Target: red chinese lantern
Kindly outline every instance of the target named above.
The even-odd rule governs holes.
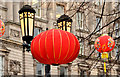
[[[112,51],[115,45],[115,43],[113,39],[109,36],[105,34],[105,35],[98,37],[95,42],[95,46],[96,50],[100,52],[101,53],[105,52],[109,52]]]
[[[5,30],[5,26],[3,22],[0,20],[0,37],[4,34]]]
[[[104,59],[104,72],[106,72],[106,63],[105,62],[108,57],[108,52],[112,51],[115,45],[115,43],[113,39],[111,39],[113,38],[107,35],[108,34],[103,34],[103,35],[97,38],[95,42],[95,45],[94,45],[97,51],[98,51],[103,54],[102,55],[101,57]]]
[[[47,64],[51,64],[49,65],[54,64],[52,65],[56,64],[54,65],[60,64],[64,64],[68,63],[72,61],[78,56],[80,47],[79,42],[75,36],[71,33],[69,33],[69,32],[58,29],[52,29],[41,33],[35,37],[32,41],[31,46],[31,52],[34,58],[40,62],[40,63]]]

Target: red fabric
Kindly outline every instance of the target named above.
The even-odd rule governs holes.
[[[80,47],[79,42],[75,36],[71,33],[58,29],[52,29],[41,33],[35,37],[32,41],[31,46],[31,52],[34,58],[40,62],[40,63],[49,64],[64,64],[68,63],[72,61],[78,56]]]
[[[115,44],[114,40],[109,36],[105,35],[103,36],[101,36],[97,38],[95,42],[95,46],[96,50],[100,52],[101,53],[105,52],[109,52],[112,51],[115,45]]]

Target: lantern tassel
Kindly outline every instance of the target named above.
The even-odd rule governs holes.
[[[106,62],[104,60],[104,71],[106,74]]]

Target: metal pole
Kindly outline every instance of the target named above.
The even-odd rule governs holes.
[[[50,65],[46,64],[45,67],[45,77],[51,77],[50,72],[50,68],[51,70]],[[49,28],[46,28],[46,32],[48,29]]]
[[[23,77],[25,77],[25,46],[23,44]]]
[[[45,69],[45,77],[51,77],[50,72],[50,65],[46,64]]]

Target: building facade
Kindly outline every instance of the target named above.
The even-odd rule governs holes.
[[[34,36],[35,36],[44,31],[48,28],[49,29],[57,29],[57,22],[56,22],[59,17],[64,14],[69,15],[72,19],[73,21],[71,31],[78,39],[80,42],[80,51],[78,57],[72,62],[71,63],[57,66],[52,66],[51,64],[51,68],[50,71],[51,75],[81,75],[81,76],[85,75],[89,76],[90,75],[104,75],[103,70],[103,61],[100,57],[100,53],[96,51],[94,51],[94,43],[93,43],[97,37],[104,33],[110,33],[108,34],[117,40],[115,40],[116,44],[116,45],[114,49],[109,55],[110,56],[107,62],[107,75],[120,75],[120,69],[119,71],[120,66],[119,49],[119,38],[120,34],[119,30],[120,24],[120,20],[118,17],[120,16],[120,3],[118,2],[105,2],[105,6],[103,1],[91,2],[84,2],[86,3],[78,2],[43,2],[38,0],[26,2],[5,2],[1,0],[0,1],[0,18],[5,24],[5,33],[0,39],[1,40],[0,47],[1,47],[0,52],[0,76],[5,75],[22,75],[23,73],[23,52],[21,32],[18,12],[23,5],[27,4],[32,6],[36,11]],[[42,64],[33,59],[31,52],[25,52],[25,74],[28,75],[45,75],[45,64]],[[90,37],[87,37],[94,31],[96,31],[105,26],[107,24],[109,24],[109,26],[107,26],[100,31]],[[103,6],[104,4],[104,11],[101,20],[101,15]],[[93,51],[95,52],[91,55],[90,55]],[[118,18],[115,22],[114,20],[117,18]],[[96,28],[97,24],[99,26]],[[108,23],[112,22],[111,24]]]

